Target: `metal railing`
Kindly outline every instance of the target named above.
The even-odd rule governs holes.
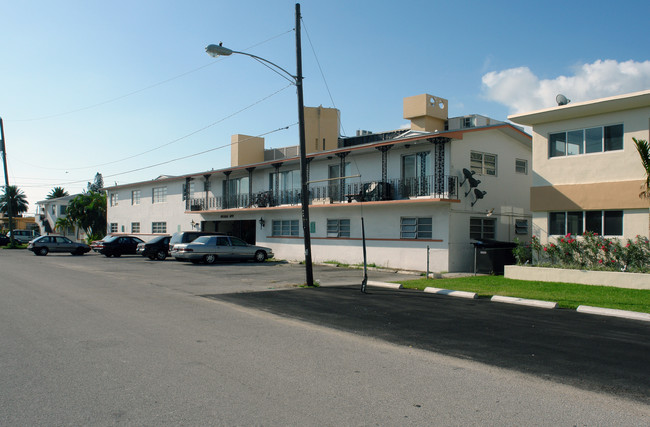
[[[309,204],[341,203],[401,200],[422,197],[450,199],[458,199],[459,189],[457,176],[445,176],[441,182],[436,182],[434,175],[418,178],[406,178],[392,179],[385,181],[351,182],[344,185],[329,184],[324,186],[310,186]],[[189,207],[191,211],[197,211],[281,206],[282,205],[301,205],[300,192],[297,188],[293,190],[283,190],[276,194],[272,191],[265,191],[254,193],[250,198],[248,194],[230,195],[226,197],[218,196],[195,198],[190,199]]]

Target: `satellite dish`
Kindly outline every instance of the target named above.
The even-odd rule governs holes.
[[[566,105],[572,100],[567,99],[564,95],[560,94],[559,93],[556,97],[556,101],[559,107],[560,106]]]
[[[465,194],[466,198],[472,190],[472,188],[476,188],[480,183],[482,181],[478,180],[477,180],[472,177],[468,178],[470,188],[469,189]]]
[[[487,193],[486,191],[482,191],[476,188],[475,187],[474,192],[476,199],[475,201],[471,203],[472,208],[478,201],[479,200],[484,198],[484,197]]]
[[[462,171],[464,176],[464,180],[459,184],[462,186],[464,184],[467,179],[472,178],[472,177],[475,173],[475,171],[469,171],[469,170],[464,168]]]

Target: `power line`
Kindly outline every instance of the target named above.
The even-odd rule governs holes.
[[[293,126],[297,125],[297,123],[293,123],[293,124],[260,134],[234,143],[230,143],[192,154],[179,157],[154,164],[133,169],[113,174],[103,176],[103,178],[110,178],[144,170],[178,161],[183,160],[214,151],[232,146],[232,145],[244,142],[250,139],[261,137],[277,132],[288,129]],[[72,181],[49,184],[49,186],[63,186],[88,182],[87,178],[82,180]],[[45,187],[45,185],[21,185],[21,187],[30,188],[36,188]]]
[[[56,113],[38,117],[23,119],[14,119],[9,121],[22,122],[37,121],[60,117],[99,107],[107,104],[112,103],[131,96],[148,90],[165,84],[180,78],[196,72],[213,65],[222,60],[219,59],[172,77],[149,85],[144,87],[113,98],[102,101],[82,107],[64,112]],[[273,40],[293,31],[293,29],[291,29],[253,45],[243,51],[249,50]]]

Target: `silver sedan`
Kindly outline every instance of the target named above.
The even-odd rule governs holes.
[[[183,261],[188,260],[194,263],[204,262],[207,264],[213,264],[218,260],[253,260],[257,262],[262,262],[274,256],[271,248],[263,247],[249,244],[239,238],[231,236],[210,235],[199,237],[190,243],[174,245],[171,251],[171,255],[177,260]]]

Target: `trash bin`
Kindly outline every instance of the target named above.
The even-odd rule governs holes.
[[[513,250],[518,245],[513,242],[506,242],[489,239],[484,239],[479,241],[475,241],[473,244],[475,248],[474,265],[474,273],[487,274],[495,274],[500,275],[504,274],[504,265],[512,265],[516,263]]]

